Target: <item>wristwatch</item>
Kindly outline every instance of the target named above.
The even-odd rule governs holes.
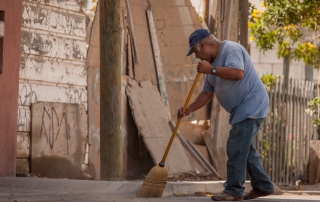
[[[213,65],[212,72],[213,75],[216,74],[216,66],[214,66]]]

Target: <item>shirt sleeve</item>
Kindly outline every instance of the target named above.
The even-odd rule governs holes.
[[[205,77],[203,86],[202,91],[207,92],[214,92],[214,88],[210,83],[208,80],[208,77],[212,75],[205,74]]]
[[[233,50],[229,52],[226,58],[225,62],[225,66],[227,67],[231,67],[243,70],[244,72],[244,57],[242,53],[240,52],[242,51],[237,50]]]

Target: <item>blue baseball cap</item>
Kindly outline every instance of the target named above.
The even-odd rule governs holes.
[[[189,40],[189,46],[190,48],[187,54],[187,56],[191,55],[193,52],[193,50],[192,50],[195,45],[196,44],[200,41],[202,40],[211,34],[207,29],[198,29],[196,30],[190,35]]]

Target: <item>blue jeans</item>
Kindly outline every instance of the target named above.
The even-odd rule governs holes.
[[[227,144],[227,154],[228,158],[227,165],[227,179],[224,185],[226,189],[223,191],[236,196],[243,196],[243,192],[245,188],[243,185],[245,183],[246,173],[246,169],[251,177],[251,186],[259,189],[264,192],[273,192],[274,190],[273,184],[269,178],[264,171],[258,154],[252,143],[257,134],[264,119],[252,119],[248,118],[240,122],[233,124],[231,129],[229,133]]]

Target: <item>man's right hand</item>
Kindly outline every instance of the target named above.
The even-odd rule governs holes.
[[[183,107],[181,107],[178,111],[177,118],[179,118],[177,119],[182,118],[186,116],[190,115],[191,111],[188,106],[183,114],[182,111]]]

